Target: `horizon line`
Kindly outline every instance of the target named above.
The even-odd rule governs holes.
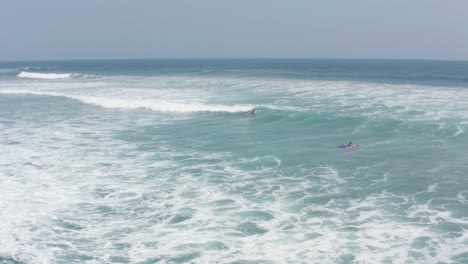
[[[0,60],[0,63],[28,62],[49,62],[72,61],[108,61],[141,60],[376,60],[399,61],[435,61],[468,62],[468,59],[434,59],[400,58],[357,58],[351,57],[347,58],[333,57],[193,57],[179,58],[175,57],[147,58],[141,58],[134,57],[130,58],[100,58],[68,59],[30,59],[8,60]]]

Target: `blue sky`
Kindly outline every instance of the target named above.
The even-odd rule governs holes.
[[[238,0],[234,1],[214,0],[88,0],[76,1],[54,0],[2,0],[0,7],[0,60],[81,59],[144,58],[367,58],[412,59],[445,59],[468,60],[468,0],[344,0],[315,1],[311,0]]]

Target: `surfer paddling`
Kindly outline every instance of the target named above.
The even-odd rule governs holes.
[[[346,144],[342,144],[336,147],[339,148],[353,148],[361,146],[358,144],[353,144],[351,141]]]
[[[255,108],[253,109],[249,112],[249,115],[255,115],[257,110]]]

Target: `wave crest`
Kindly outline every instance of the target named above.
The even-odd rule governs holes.
[[[90,96],[66,96],[88,104],[93,104],[101,107],[108,108],[135,109],[141,108],[142,109],[148,109],[160,112],[175,112],[179,113],[202,112],[224,112],[229,113],[246,112],[252,109],[252,105],[222,105],[214,104],[188,103],[165,101],[146,100],[136,99],[107,98]]]
[[[198,112],[216,112],[235,113],[246,112],[252,109],[253,105],[231,105],[209,104],[190,102],[179,102],[159,100],[138,99],[109,98],[98,96],[65,94],[61,93],[42,91],[26,91],[0,90],[0,94],[26,94],[42,96],[62,97],[79,101],[86,104],[90,104],[105,108],[132,109],[147,109],[159,112],[189,113]]]
[[[92,77],[91,75],[87,75],[75,73],[45,73],[33,72],[21,71],[17,76],[17,77],[22,78],[36,79],[57,80],[63,79],[80,78]]]

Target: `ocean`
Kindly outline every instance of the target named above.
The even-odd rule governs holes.
[[[0,263],[231,263],[468,263],[468,61],[342,60],[332,59],[181,59],[177,60],[119,60],[0,62]],[[340,149],[336,146],[352,141],[361,147]]]

